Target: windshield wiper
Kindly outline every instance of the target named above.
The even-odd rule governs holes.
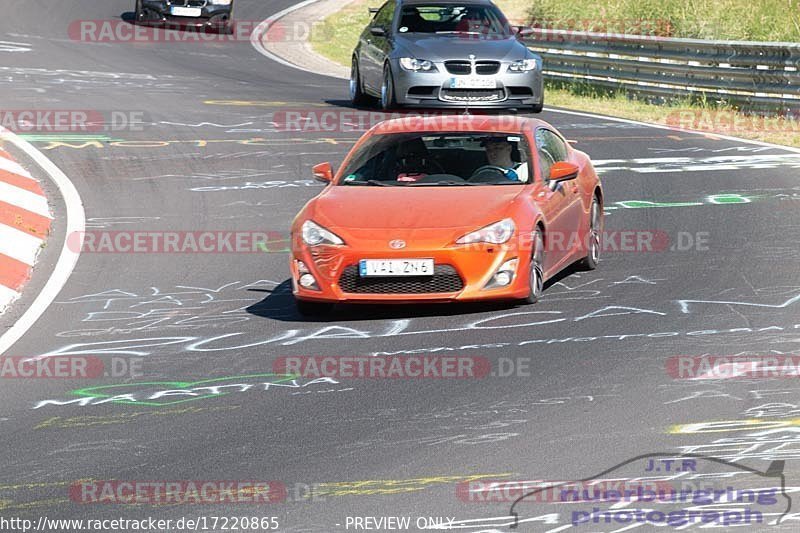
[[[458,186],[465,185],[472,186],[481,185],[481,183],[476,183],[464,181],[459,182],[450,180],[445,181],[432,182],[414,183],[410,183],[406,186],[410,187],[421,186],[437,186],[441,185],[448,186]]]
[[[385,186],[397,186],[394,183],[377,180],[350,180],[343,183],[347,185],[353,184],[362,185]]]
[[[447,31],[443,30],[441,31],[437,31],[434,33],[439,34],[461,34],[476,35],[480,35],[481,33],[480,32],[460,31]]]

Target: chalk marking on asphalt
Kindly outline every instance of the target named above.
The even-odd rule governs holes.
[[[6,129],[0,126],[0,139],[9,142],[21,150],[37,164],[57,186],[66,206],[66,235],[78,234],[81,242],[72,247],[68,246],[65,238],[57,263],[50,277],[32,303],[10,329],[0,336],[0,353],[4,353],[32,327],[55,299],[68,280],[78,260],[85,230],[85,214],[80,196],[73,183],[58,167],[28,142]]]

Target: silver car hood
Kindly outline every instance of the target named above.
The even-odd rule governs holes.
[[[512,36],[507,38],[487,37],[476,35],[435,34],[397,34],[395,38],[396,44],[395,50],[400,57],[409,55],[418,59],[423,59],[437,62],[460,59],[467,60],[470,54],[474,54],[477,60],[490,60],[511,61],[530,57],[531,53],[527,49],[516,37]]]

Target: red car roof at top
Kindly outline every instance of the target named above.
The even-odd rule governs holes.
[[[504,115],[474,115],[453,114],[428,117],[412,115],[383,121],[375,125],[368,133],[375,134],[424,132],[449,132],[453,131],[499,133],[517,133],[526,128],[533,128],[539,126],[547,126],[547,123],[541,120],[522,116]]]

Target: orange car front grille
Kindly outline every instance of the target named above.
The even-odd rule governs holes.
[[[368,294],[412,294],[435,293],[452,293],[461,291],[464,286],[463,280],[452,265],[436,265],[434,269],[434,276],[414,277],[360,277],[357,265],[350,265],[345,268],[339,281],[340,289],[345,293]]]

